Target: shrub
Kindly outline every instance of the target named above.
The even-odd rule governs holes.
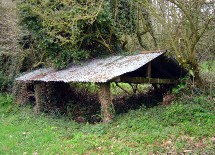
[[[5,107],[10,105],[13,104],[13,100],[14,101],[12,96],[7,94],[8,95],[4,95],[0,94],[0,105],[1,107]]]

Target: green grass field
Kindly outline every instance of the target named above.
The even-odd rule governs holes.
[[[93,125],[88,123],[80,124],[66,118],[53,118],[44,115],[36,116],[32,113],[32,108],[28,107],[19,107],[14,104],[11,96],[0,94],[0,155],[9,154],[26,154],[43,155],[52,154],[166,154],[168,153],[177,154],[185,152],[187,154],[214,154],[215,150],[215,142],[214,138],[215,134],[215,113],[214,104],[206,96],[196,97],[189,101],[178,101],[169,106],[158,106],[148,109],[143,108],[136,110],[132,110],[128,113],[116,116],[113,123],[105,125],[106,124],[97,124]]]

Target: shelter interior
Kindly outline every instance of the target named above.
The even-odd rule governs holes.
[[[148,77],[152,78],[169,79],[176,79],[176,81],[180,77],[184,76],[184,70],[179,66],[177,61],[175,59],[171,58],[171,59],[164,55],[161,55],[145,65],[138,69],[132,72],[127,73],[122,76],[139,77]],[[151,65],[151,68],[148,67]],[[149,72],[151,73],[146,73]]]

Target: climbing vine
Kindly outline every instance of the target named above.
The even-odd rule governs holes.
[[[47,58],[55,67],[60,68],[66,67],[70,62],[85,59],[94,56],[99,55],[96,53],[96,49],[104,49],[104,53],[113,51],[113,42],[117,42],[117,38],[113,30],[114,30],[111,18],[109,13],[110,6],[108,6],[108,3],[103,0],[97,1],[89,1],[85,2],[75,1],[63,1],[59,0],[55,1],[50,0],[46,1],[32,0],[23,0],[19,2],[19,7],[21,18],[21,22],[30,32],[30,36],[33,41],[33,45],[40,51],[46,53],[43,53],[44,57],[40,61],[47,61]]]
[[[30,32],[28,38],[32,41],[28,41],[29,44],[25,44],[25,48],[35,47],[42,57],[36,64],[51,63],[57,68],[65,68],[69,63],[105,55],[118,53],[126,50],[126,46],[130,40],[130,42],[134,42],[136,35],[140,45],[141,46],[147,49],[146,45],[143,43],[142,36],[148,32],[152,32],[152,26],[149,21],[149,15],[142,4],[135,1],[123,0],[89,0],[85,1],[81,0],[37,0],[19,0],[19,9],[21,24]]]

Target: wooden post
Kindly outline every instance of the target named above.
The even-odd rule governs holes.
[[[147,69],[146,76],[147,78],[151,78],[151,63],[150,61],[147,65]]]
[[[114,106],[113,108],[111,93],[110,88],[110,84],[108,81],[107,83],[103,83],[99,84],[100,88],[99,93],[99,100],[101,104],[101,109],[103,120],[104,123],[108,123],[112,121],[112,119],[114,116]]]
[[[40,82],[36,82],[35,85],[35,94],[36,104],[34,108],[34,110],[35,114],[39,114],[40,113],[42,108],[41,109],[42,105],[42,95],[41,97],[42,93],[42,83]]]
[[[27,103],[28,102],[28,98],[27,89],[26,83],[23,82],[17,83],[18,91],[17,93],[19,94],[16,96],[16,103],[19,105],[23,105]]]

